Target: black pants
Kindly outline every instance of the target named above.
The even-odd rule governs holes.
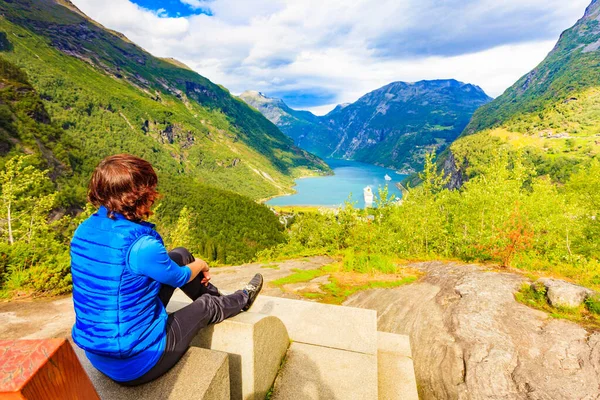
[[[202,273],[180,288],[194,302],[168,316],[166,332],[167,336],[165,351],[155,366],[142,376],[134,380],[120,383],[127,386],[134,386],[149,382],[161,376],[167,372],[178,362],[188,349],[192,340],[202,328],[222,321],[227,318],[237,315],[247,303],[248,297],[246,293],[240,290],[230,295],[222,296],[214,285],[209,283],[207,287],[202,284],[203,275]],[[177,248],[169,252],[169,257],[181,266],[191,263],[195,259],[186,248]],[[165,308],[174,292],[175,288],[164,284],[160,289],[159,296]]]

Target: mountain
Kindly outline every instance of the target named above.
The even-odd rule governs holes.
[[[322,161],[298,147],[272,123],[221,87],[192,71],[180,62],[155,57],[131,42],[121,34],[108,30],[86,16],[68,0],[12,0],[0,3],[0,57],[23,70],[55,126],[62,132],[55,146],[59,148],[70,147],[67,158],[61,156],[66,170],[72,171],[68,186],[81,189],[97,162],[106,155],[121,152],[129,152],[146,158],[154,164],[167,180],[177,176],[185,176],[188,180],[226,189],[257,199],[291,191],[294,177],[329,170]],[[15,153],[37,151],[16,140],[8,143],[2,140],[3,156]],[[85,201],[84,190],[78,190],[65,202],[80,205]]]
[[[290,137],[296,145],[312,153],[320,156],[327,157],[335,148],[332,139],[333,133],[327,126],[323,124],[320,118],[308,111],[295,110],[286,105],[283,100],[275,98],[270,98],[259,92],[255,91],[247,91],[242,93],[239,97],[248,104],[261,112],[265,117],[278,126],[280,130]]]
[[[292,110],[280,100],[268,98],[256,92],[246,92],[240,97],[261,112],[294,140],[297,145],[322,157],[345,158],[387,166],[406,171],[417,169],[422,165],[424,154],[434,148],[443,150],[463,131],[475,110],[491,100],[479,87],[454,80],[435,80],[412,83],[395,82],[367,94],[354,103],[339,105],[324,117],[317,117],[310,113]]]
[[[523,152],[539,174],[550,175],[553,179],[563,182],[583,163],[600,154],[600,55],[600,0],[594,0],[586,10],[584,16],[571,28],[562,33],[555,47],[537,67],[520,79],[495,100],[477,110],[468,126],[443,159],[447,172],[451,173],[457,186],[465,177],[477,173],[468,166],[481,162],[485,163],[491,154],[501,148]]]

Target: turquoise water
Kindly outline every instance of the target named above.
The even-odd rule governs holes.
[[[295,186],[296,194],[288,196],[283,196],[271,199],[265,204],[282,206],[297,205],[326,206],[337,206],[342,205],[352,193],[352,200],[359,209],[364,207],[363,189],[370,185],[376,197],[379,189],[388,183],[389,193],[401,198],[401,191],[394,185],[404,179],[407,175],[399,175],[393,170],[369,164],[354,161],[331,159],[326,159],[327,164],[332,168],[334,176],[316,177],[298,179]],[[387,173],[393,180],[387,183],[384,177]]]

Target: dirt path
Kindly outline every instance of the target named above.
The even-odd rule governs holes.
[[[419,391],[422,399],[600,399],[600,333],[591,333],[574,323],[550,318],[544,313],[515,302],[514,293],[526,279],[518,274],[491,272],[477,266],[432,262],[410,265],[426,274],[418,283],[393,289],[369,290],[357,294],[346,300],[345,305],[378,310],[378,329],[383,331],[410,335]]]

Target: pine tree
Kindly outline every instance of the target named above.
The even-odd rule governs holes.
[[[175,227],[170,235],[170,243],[171,247],[185,247],[191,250],[192,244],[191,226],[191,222],[194,218],[194,214],[193,211],[184,206],[181,210]]]

